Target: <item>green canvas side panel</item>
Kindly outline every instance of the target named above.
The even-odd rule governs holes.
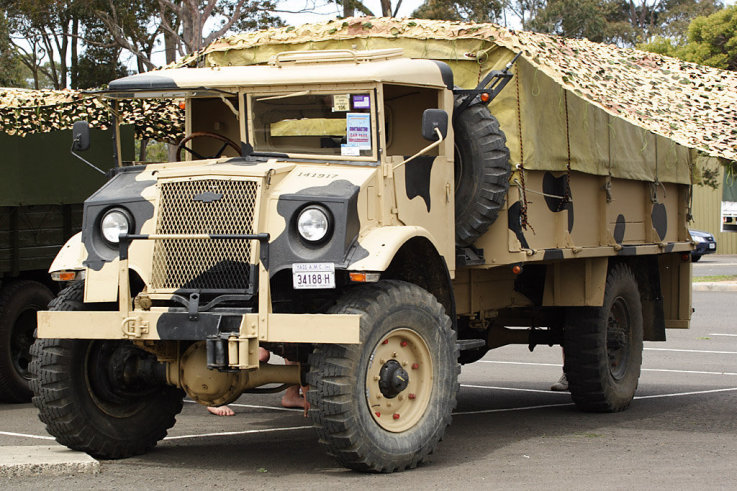
[[[525,168],[538,170],[565,171],[567,163],[566,126],[563,90],[548,77],[525,61],[518,59],[515,76],[520,80],[512,80],[505,90],[507,96],[516,99],[517,82],[519,86],[519,96],[520,116],[517,126],[521,123],[522,143],[519,143],[519,129],[515,134],[516,138],[509,140],[510,150],[514,147],[517,159],[523,154]],[[511,107],[516,108],[516,100],[512,103],[506,103]]]
[[[569,92],[567,98],[572,169],[596,175],[609,175],[609,136],[608,132],[609,116],[606,112],[595,106],[588,103],[578,96]]]
[[[690,149],[678,144],[671,140],[655,134],[657,149],[657,175],[659,180],[663,182],[673,182],[677,183],[690,184],[691,180],[691,167],[693,163]]]
[[[614,177],[637,180],[654,181],[656,156],[654,135],[646,130],[631,124],[618,117],[609,117],[609,132],[611,167],[611,172]]]
[[[0,206],[17,206],[51,204],[81,203],[107,181],[106,177],[88,166],[70,153],[72,139],[71,130],[64,130],[18,137],[0,133],[0,148],[3,156],[0,160],[3,177],[0,181]],[[104,171],[114,166],[112,132],[92,129],[90,150],[79,154]],[[123,150],[123,160],[133,160],[134,146],[132,125],[121,128],[121,146]]]

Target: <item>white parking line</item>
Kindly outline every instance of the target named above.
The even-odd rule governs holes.
[[[165,437],[164,440],[173,440],[188,439],[209,437],[213,437],[237,435],[276,432],[309,429],[313,426],[300,426],[298,427],[276,428],[271,428],[255,430],[249,430],[230,432],[220,432],[191,435],[169,436]]]
[[[27,434],[18,433],[10,432],[0,431],[0,435],[12,436],[30,438],[46,440],[54,440],[55,438],[51,436],[43,436]]]
[[[507,412],[522,411],[558,407],[571,406],[575,403],[563,403],[559,404],[551,404],[545,405],[531,406],[512,408],[489,409],[483,410],[470,411],[454,412],[452,416],[461,415],[471,415],[493,413]]]
[[[494,386],[483,386],[477,385],[461,384],[461,387],[482,389],[505,390],[510,391],[527,392],[542,393],[551,394],[549,393],[560,394],[568,394],[565,392],[556,392],[548,390],[535,389],[519,388],[502,387]]]
[[[666,394],[643,396],[636,396],[633,398],[637,400],[642,399],[650,399],[659,398],[674,397],[705,394],[725,392],[730,392],[737,391],[737,388],[723,388],[721,389],[715,389],[700,391],[685,392],[681,393]]]
[[[733,337],[737,337],[737,334],[718,333],[710,333],[709,336],[716,336]]]
[[[525,362],[499,361],[481,360],[475,363],[483,363],[504,364],[521,365],[544,366],[550,366],[561,367],[563,363],[547,363]]]
[[[667,369],[651,369],[643,368],[642,371],[659,372],[679,373],[690,374],[699,374],[716,375],[737,376],[737,373],[733,372],[724,372],[702,371],[679,370]]]
[[[273,406],[254,405],[246,404],[234,403],[230,403],[229,406],[235,407],[239,407],[255,409],[263,409],[279,411],[294,412],[304,412],[304,410],[299,408],[288,408]],[[183,402],[195,404],[200,404],[192,400],[186,399]]]
[[[733,351],[722,351],[700,350],[683,349],[661,348],[644,348],[644,350],[649,351],[657,351],[680,352],[696,353],[717,354],[737,354],[737,352]]]
[[[699,374],[716,375],[737,376],[737,373],[733,372],[698,371],[688,370],[662,369],[642,368],[640,371],[681,373],[688,374]],[[522,362],[500,361],[491,361],[483,360],[476,363],[510,364],[512,365],[541,366],[550,366],[561,367],[561,364],[542,363]]]

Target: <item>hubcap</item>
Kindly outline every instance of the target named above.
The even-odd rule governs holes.
[[[609,313],[607,329],[607,352],[610,372],[613,378],[617,380],[623,378],[627,370],[629,351],[628,351],[630,332],[630,320],[626,303],[622,297],[616,297]]]
[[[428,407],[433,385],[433,369],[430,351],[422,337],[411,329],[401,328],[392,331],[382,338],[373,350],[367,370],[365,392],[368,406],[374,420],[387,431],[400,432],[410,429],[421,419]]]

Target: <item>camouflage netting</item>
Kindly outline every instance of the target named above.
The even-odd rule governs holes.
[[[402,46],[408,56],[442,59],[452,66],[457,86],[473,87],[488,70],[501,68],[509,59],[496,53],[498,47],[506,48],[512,53],[522,51],[524,60],[533,68],[542,72],[563,88],[611,115],[684,146],[702,151],[711,156],[737,161],[737,74],[637,50],[537,33],[510,30],[496,25],[438,21],[379,18],[350,18],[322,23],[247,33],[219,40],[179,65],[205,60],[206,66],[243,65],[265,62],[269,54],[286,50],[345,48],[363,49]],[[474,60],[477,66],[475,70],[469,67]]]
[[[108,107],[97,99],[72,90],[35,90],[8,88],[0,88],[0,132],[23,137],[30,134],[41,133],[56,130],[70,129],[76,120],[87,120],[92,128],[107,129],[111,123],[111,117]],[[147,99],[120,101],[121,123],[134,125],[136,138],[141,139],[147,138],[174,143],[182,138],[184,131],[184,112],[179,108],[177,101]]]

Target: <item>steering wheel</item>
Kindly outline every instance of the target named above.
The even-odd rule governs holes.
[[[177,162],[181,161],[181,156],[182,150],[185,150],[197,159],[219,158],[228,146],[236,151],[239,156],[241,152],[240,146],[232,140],[219,134],[211,132],[194,132],[184,138],[179,143],[176,150],[176,160]],[[193,150],[185,146],[190,141],[196,138],[204,138],[202,137],[215,139],[221,141],[223,144],[214,156],[204,156]]]

